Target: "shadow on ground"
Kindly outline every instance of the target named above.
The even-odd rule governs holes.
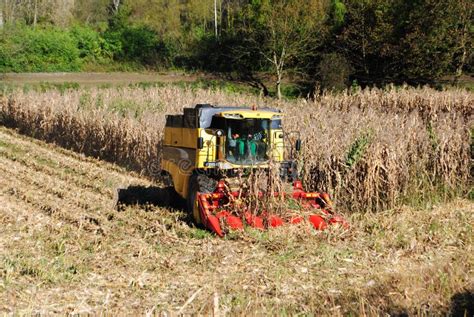
[[[126,188],[122,188],[118,189],[116,195],[115,208],[118,210],[122,210],[127,206],[135,205],[164,207],[179,210],[185,210],[185,205],[184,200],[176,193],[173,187],[165,187],[147,186],[149,187],[141,186],[129,186]]]
[[[471,291],[467,290],[467,291],[460,293],[455,294],[451,299],[451,303],[450,310],[448,314],[450,316],[474,316],[474,292],[472,289]]]

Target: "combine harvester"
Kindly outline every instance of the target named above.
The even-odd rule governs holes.
[[[186,200],[187,208],[197,224],[201,224],[219,236],[224,236],[228,230],[242,230],[246,226],[262,229],[296,223],[309,222],[316,230],[324,230],[328,225],[339,224],[346,228],[349,226],[343,218],[333,213],[331,201],[328,194],[315,192],[309,193],[303,190],[301,182],[297,178],[295,155],[301,148],[301,139],[296,139],[293,146],[285,147],[287,137],[282,128],[282,114],[280,110],[217,106],[200,103],[193,108],[184,108],[184,113],[179,115],[167,115],[164,135],[162,161],[162,175],[166,181],[180,196]],[[274,191],[274,184],[280,187],[290,187],[290,193]],[[267,184],[262,188],[255,185],[262,182]]]

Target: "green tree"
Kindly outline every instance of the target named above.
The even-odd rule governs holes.
[[[104,25],[107,20],[108,16],[108,11],[107,9],[110,3],[110,0],[82,0],[80,1],[75,1],[73,11],[72,9],[73,16],[76,22],[80,24],[99,26]]]
[[[248,54],[248,52],[256,52],[270,68],[276,77],[275,82],[277,97],[281,99],[281,85],[283,77],[288,70],[304,73],[304,65],[298,62],[308,59],[309,55],[313,54],[313,48],[320,43],[325,31],[324,22],[327,17],[328,3],[322,0],[308,0],[304,1],[292,0],[278,0],[274,1],[264,0],[254,0],[244,8],[244,15],[240,25],[241,36],[244,41],[243,45],[236,48],[240,55]]]
[[[432,0],[420,0],[412,1],[398,0],[394,1],[386,0],[346,0],[345,5],[346,11],[343,24],[339,27],[333,29],[332,43],[327,46],[330,52],[335,51],[345,56],[352,66],[354,79],[363,84],[383,84],[389,82],[407,82],[412,84],[429,83],[447,74],[455,72],[460,75],[471,55],[472,39],[472,1],[464,0],[448,0],[444,1]]]
[[[138,0],[134,1],[130,1],[126,3],[130,10],[130,22],[134,24],[146,25],[155,31],[160,36],[165,36],[173,38],[178,38],[182,32],[181,16],[183,13],[183,6],[182,1],[176,0]]]
[[[457,19],[453,19],[453,24],[452,28],[455,46],[454,59],[453,66],[455,70],[455,81],[457,82],[462,75],[465,67],[468,62],[473,59],[474,55],[473,51],[474,41],[474,2],[467,0],[459,0],[457,1],[452,1],[452,8],[453,12],[452,15],[458,17]]]
[[[350,63],[359,82],[365,83],[379,80],[386,77],[389,73],[388,69],[392,66],[392,56],[393,44],[391,40],[393,29],[393,18],[388,0],[353,0],[346,3],[347,10],[343,24],[336,32],[334,43],[332,49],[343,55]]]
[[[423,0],[408,2],[400,0],[392,15],[399,17],[396,25],[395,34],[399,44],[394,53],[396,53],[397,66],[400,70],[397,76],[408,81],[415,82],[425,82],[434,80],[448,73],[453,60],[457,45],[457,39],[453,34],[453,22],[457,20],[458,16],[452,8],[453,0],[442,1],[432,0]]]

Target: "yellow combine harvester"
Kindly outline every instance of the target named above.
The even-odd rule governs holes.
[[[246,193],[238,188],[233,188],[232,180],[242,177],[242,172],[251,170],[268,171],[271,166],[279,169],[279,176],[286,181],[294,181],[294,190],[292,194],[272,193],[273,196],[286,196],[303,203],[304,207],[312,207],[322,211],[307,218],[317,229],[323,229],[328,223],[343,222],[340,218],[331,214],[329,196],[323,193],[307,193],[302,190],[300,182],[296,180],[296,168],[293,160],[285,160],[285,153],[294,153],[300,150],[301,142],[298,138],[289,151],[285,151],[285,134],[282,127],[282,113],[275,109],[264,109],[216,106],[207,104],[200,104],[192,108],[184,108],[184,114],[167,116],[164,134],[162,158],[162,173],[179,195],[186,200],[188,209],[197,224],[202,224],[219,235],[223,235],[225,231],[223,227],[234,229],[242,229],[244,224],[259,228],[278,226],[286,222],[295,223],[301,222],[305,217],[293,215],[288,219],[264,211],[251,210],[250,206],[243,203]],[[236,211],[236,200],[239,200],[239,205]]]

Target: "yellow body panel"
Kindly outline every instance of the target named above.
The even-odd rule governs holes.
[[[189,173],[183,173],[181,167],[174,163],[169,160],[162,159],[162,169],[168,172],[171,176],[173,182],[173,186],[175,190],[181,197],[186,198],[188,194],[188,187],[189,179],[192,173],[192,169]]]
[[[283,130],[281,129],[277,129],[273,130],[270,130],[270,143],[272,147],[271,153],[273,161],[280,162],[284,160],[284,141],[283,137],[279,137],[283,135]]]
[[[175,190],[181,197],[186,198],[188,195],[189,180],[194,170],[205,170],[215,168],[217,163],[210,166],[206,166],[206,162],[218,162],[220,168],[228,169],[249,168],[255,168],[256,166],[233,164],[223,159],[219,162],[218,158],[217,141],[218,137],[213,134],[213,130],[209,129],[176,127],[165,127],[163,142],[163,146],[162,169],[171,175]],[[283,131],[279,129],[270,130],[269,140],[270,152],[270,156],[273,161],[280,162],[284,160],[284,150]],[[234,110],[220,112],[215,116],[239,115],[243,118],[272,119],[276,116],[281,117],[281,114],[276,112],[245,110]],[[203,137],[203,149],[197,149],[197,141],[199,137]],[[268,167],[268,163],[262,163],[257,165],[259,169]],[[227,137],[221,136],[221,144],[225,144]]]
[[[208,161],[215,161],[217,153],[216,148],[217,137],[213,135],[211,130],[205,129],[197,129],[199,132],[199,136],[203,138],[204,148],[197,151],[196,164],[195,168],[207,168],[204,163]]]
[[[249,118],[258,119],[271,119],[275,117],[276,116],[282,117],[282,113],[272,112],[267,111],[249,110],[230,110],[228,111],[223,111],[216,115],[217,116],[225,117],[229,115],[238,115],[242,116],[240,117],[245,119]]]
[[[163,145],[165,148],[170,147],[177,150],[173,156],[163,154],[162,163],[162,169],[170,174],[173,181],[173,185],[177,193],[184,198],[188,196],[188,187],[189,179],[195,169],[208,169],[204,162],[211,161],[215,161],[216,155],[216,137],[211,132],[213,131],[199,128],[194,129],[190,128],[166,127],[164,132]],[[197,138],[202,136],[204,145],[203,149],[197,149]]]
[[[192,148],[196,148],[196,141],[199,135],[199,130],[203,129],[180,128],[176,127],[166,127],[164,131],[164,145],[167,146],[179,147]]]

